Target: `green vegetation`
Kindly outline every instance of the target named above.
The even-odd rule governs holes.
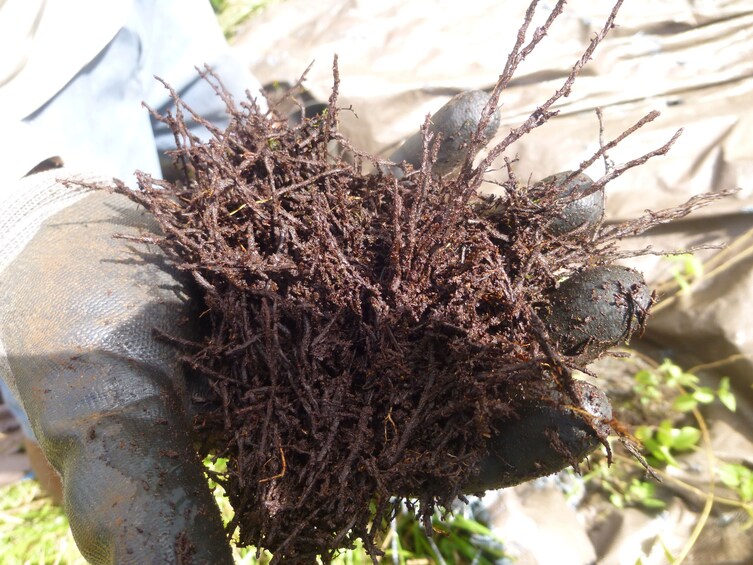
[[[68,522],[61,508],[54,506],[44,494],[35,480],[24,480],[0,489],[0,564],[5,565],[83,565],[87,563],[78,551],[69,528]],[[407,511],[396,516],[381,546],[385,554],[384,562],[402,565],[442,564],[451,565],[470,563],[481,565],[492,565],[505,558],[502,541],[483,523],[461,512],[449,519],[442,519],[438,514],[433,521],[433,537],[429,538],[420,524]],[[234,562],[240,565],[262,565],[269,562],[271,555],[264,553],[257,558],[255,548],[239,548],[232,543]],[[358,546],[351,550],[343,551],[334,562],[335,565],[367,565],[372,562],[364,549]],[[232,515],[232,510],[221,486],[210,478],[209,482],[227,525]],[[206,462],[211,474],[222,473],[225,460],[212,461]]]
[[[38,564],[65,565],[83,565],[87,563],[79,553],[69,529],[68,522],[61,508],[52,505],[50,499],[44,495],[36,480],[23,480],[0,489],[0,562],[4,565]]]
[[[451,565],[470,563],[481,565],[492,565],[506,558],[502,541],[486,524],[474,517],[466,506],[465,511],[460,511],[450,518],[444,518],[437,513],[432,522],[433,537],[428,537],[423,526],[416,520],[411,512],[402,511],[392,520],[390,527],[381,544],[381,549],[386,553],[382,562],[400,565],[442,564]],[[335,565],[366,565],[372,562],[365,550],[360,545],[353,549],[343,551],[334,562]],[[253,565],[267,563],[272,556],[266,553],[257,558],[255,548],[239,548],[233,545],[235,563]],[[232,519],[232,509],[223,489],[218,482],[210,478],[209,484],[220,507],[225,525]],[[204,461],[210,476],[221,476],[225,470],[226,460],[220,459],[213,461],[209,458]]]
[[[482,565],[490,565],[506,558],[502,542],[487,526],[476,520],[467,518],[460,514],[448,521],[444,521],[437,517],[433,521],[434,538],[428,538],[422,526],[411,516],[404,514],[397,517],[390,537],[395,543],[385,549],[386,555],[385,560],[404,565],[417,562],[454,564],[471,563]]]
[[[239,26],[250,18],[269,5],[280,0],[210,0],[219,22],[227,38],[234,36]]]
[[[618,464],[608,468],[605,455],[594,455],[592,469],[584,477],[589,487],[604,494],[612,505],[618,508],[631,506],[654,512],[664,509],[670,499],[679,489],[706,501],[694,530],[678,555],[668,555],[668,560],[674,564],[679,565],[689,553],[707,522],[714,504],[744,510],[750,518],[742,527],[746,529],[753,526],[753,471],[745,465],[720,459],[712,450],[707,423],[699,408],[717,401],[734,413],[737,407],[728,376],[721,378],[716,388],[703,385],[693,369],[686,370],[668,359],[659,364],[645,358],[639,358],[649,367],[638,370],[634,375],[633,398],[625,403],[624,409],[636,412],[639,419],[645,423],[636,428],[635,437],[642,443],[644,456],[663,483],[647,478],[644,468],[634,458],[618,453],[615,458]],[[698,451],[705,455],[708,480],[703,489],[685,482],[675,473],[667,472],[672,467],[683,471],[688,466],[679,455]],[[717,481],[728,488],[726,493],[717,493]],[[657,421],[649,421],[652,415]]]

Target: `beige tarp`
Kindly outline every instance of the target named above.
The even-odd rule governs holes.
[[[608,219],[612,221],[679,204],[694,194],[739,187],[739,193],[696,214],[693,219],[658,229],[628,246],[651,244],[656,250],[724,242],[732,246],[707,266],[707,275],[693,285],[692,291],[669,299],[651,319],[643,347],[687,365],[730,360],[705,373],[710,380],[729,374],[741,405],[736,415],[709,413],[715,449],[729,460],[753,463],[753,423],[751,385],[753,381],[753,251],[750,234],[753,227],[753,2],[740,0],[626,0],[612,32],[577,81],[571,95],[558,105],[561,114],[514,146],[507,156],[518,157],[517,176],[536,180],[561,170],[572,169],[598,149],[599,127],[594,108],[603,108],[606,139],[614,137],[652,109],[662,114],[609,154],[618,164],[664,144],[680,126],[685,131],[670,153],[624,175],[608,185]],[[491,87],[502,70],[527,4],[521,0],[502,2],[495,0],[336,1],[282,0],[248,23],[235,40],[236,48],[262,82],[295,81],[313,60],[306,86],[318,100],[327,100],[332,83],[332,56],[339,55],[341,105],[352,106],[355,114],[343,113],[344,126],[359,147],[386,154],[417,129],[425,117],[462,89]],[[698,519],[698,502],[676,498],[665,513],[651,519],[635,509],[598,517],[586,508],[575,512],[562,501],[558,489],[527,485],[498,494],[505,503],[498,520],[520,551],[521,563],[634,563],[643,552],[643,564],[667,562],[662,545],[677,554]],[[522,66],[502,98],[502,137],[555,91],[609,13],[609,2],[573,0],[537,50]],[[737,518],[717,505],[688,563],[753,563],[753,547]],[[636,262],[653,284],[667,279],[670,264],[659,256],[651,256]],[[554,2],[544,2],[536,21],[541,22]],[[588,171],[598,178],[604,167],[599,162]],[[703,251],[698,255],[706,260],[719,251]]]

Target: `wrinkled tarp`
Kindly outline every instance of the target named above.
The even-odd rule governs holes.
[[[626,0],[617,19],[617,25],[579,77],[570,95],[555,106],[560,115],[513,146],[506,156],[517,158],[517,176],[537,180],[561,170],[573,169],[598,149],[599,125],[594,108],[602,107],[607,141],[655,109],[662,115],[608,153],[619,164],[663,145],[679,127],[685,131],[667,157],[659,157],[611,182],[607,188],[607,220],[613,222],[679,204],[696,194],[738,187],[740,192],[681,221],[656,229],[626,247],[650,245],[657,251],[727,243],[727,250],[703,250],[697,255],[706,262],[706,275],[680,294],[671,284],[670,263],[657,254],[633,261],[662,292],[663,299],[638,346],[660,359],[666,355],[686,367],[711,365],[699,373],[713,385],[723,375],[730,375],[739,406],[736,414],[708,410],[714,451],[728,461],[753,464],[753,301],[753,36],[753,2],[740,0]],[[332,88],[332,57],[339,55],[341,105],[354,111],[342,113],[343,127],[358,147],[387,155],[452,95],[469,88],[489,89],[501,73],[528,3],[523,2],[431,0],[401,1],[286,0],[274,4],[244,27],[233,43],[260,82],[296,81],[313,60],[305,85],[314,97],[325,102]],[[575,511],[565,502],[560,489],[544,481],[486,496],[497,500],[499,530],[519,551],[521,564],[633,563],[644,553],[643,564],[667,562],[662,544],[676,556],[698,520],[702,504],[688,496],[673,498],[666,512],[652,517],[634,509],[601,514],[586,505]],[[557,89],[609,13],[610,3],[573,0],[533,54],[523,63],[502,97],[500,139]],[[752,563],[753,547],[739,515],[718,504],[686,563]],[[541,24],[554,2],[546,2],[533,24]],[[600,161],[587,171],[597,178],[604,172]],[[699,455],[697,468],[707,468]]]

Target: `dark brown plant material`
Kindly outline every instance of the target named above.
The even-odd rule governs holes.
[[[627,254],[616,249],[616,240],[685,214],[714,197],[701,197],[683,206],[621,225],[552,233],[548,228],[573,199],[550,182],[529,187],[517,180],[511,160],[505,160],[509,176],[502,199],[491,202],[474,196],[488,168],[512,143],[556,114],[551,105],[568,94],[576,76],[613,24],[619,4],[558,91],[474,167],[473,158],[486,141],[482,134],[518,64],[532,51],[564,7],[561,1],[527,44],[525,38],[536,7],[533,3],[456,178],[431,175],[438,146],[425,123],[423,165],[395,179],[384,161],[356,150],[338,131],[338,71],[326,114],[292,125],[273,111],[263,113],[250,98],[236,106],[210,71],[202,73],[226,102],[231,124],[223,132],[195,115],[173,91],[176,113],[159,117],[176,135],[175,163],[185,176],[180,182],[163,181],[138,173],[139,191],[119,190],[152,212],[163,233],[143,240],[157,243],[181,269],[191,274],[202,291],[209,331],[203,343],[183,344],[188,364],[208,378],[212,392],[201,426],[220,437],[217,454],[229,458],[228,474],[221,478],[236,513],[229,530],[239,527],[240,543],[264,547],[284,562],[311,562],[318,553],[325,561],[359,537],[376,560],[375,536],[403,498],[410,496],[423,519],[459,496],[488,450],[488,439],[518,412],[520,391],[543,402],[554,388],[567,396],[574,362],[558,351],[539,318],[559,280],[588,267],[606,265]],[[609,172],[593,184],[596,191],[622,172],[668,150],[675,138],[664,146]],[[571,174],[573,179],[631,132],[657,117],[651,113]],[[185,116],[206,126],[212,137],[204,143],[188,132]],[[552,171],[535,171],[541,178]]]

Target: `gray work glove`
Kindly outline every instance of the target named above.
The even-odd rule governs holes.
[[[70,175],[63,168],[26,177],[12,194],[5,194],[1,224],[0,282],[0,369],[24,405],[42,450],[62,477],[64,502],[73,535],[84,557],[92,563],[232,563],[220,516],[192,443],[191,426],[186,410],[186,385],[173,348],[153,338],[153,329],[195,338],[197,316],[180,275],[166,265],[158,249],[147,249],[113,237],[117,233],[135,236],[155,229],[152,220],[126,198],[105,192],[89,192],[68,188],[55,181]]]
[[[193,444],[186,382],[174,349],[155,338],[154,329],[176,336],[199,341],[197,302],[190,299],[191,287],[166,263],[159,249],[134,244],[113,234],[137,236],[156,229],[152,220],[123,196],[65,186],[55,181],[70,175],[64,169],[28,176],[12,195],[0,193],[9,202],[0,217],[8,229],[0,230],[0,347],[0,368],[23,403],[43,451],[63,479],[65,507],[76,542],[86,558],[93,563],[224,563],[232,560],[218,510],[212,498]],[[556,471],[584,457],[600,440],[582,415],[568,409],[549,409],[532,399],[532,407],[491,440],[490,455],[477,479],[467,486],[469,492],[511,485]],[[441,163],[456,163],[486,101],[484,93],[465,93],[434,115],[434,127],[444,132],[447,145],[440,152]],[[592,386],[580,382],[574,387],[584,409],[607,421],[612,415],[605,396]],[[625,317],[605,290],[604,316]],[[550,323],[554,335],[579,319],[577,310],[572,317]],[[552,434],[561,439],[562,452],[549,450]],[[395,158],[409,161],[416,157],[404,148]]]

